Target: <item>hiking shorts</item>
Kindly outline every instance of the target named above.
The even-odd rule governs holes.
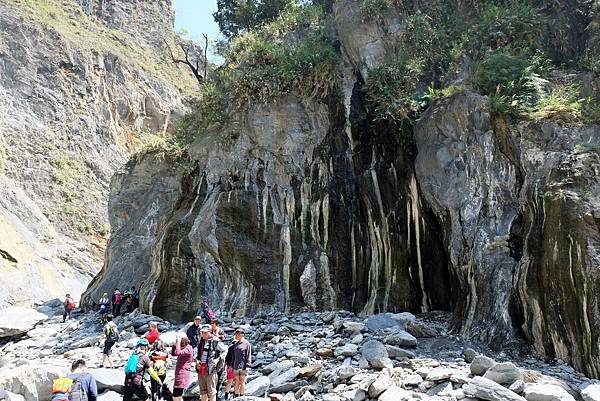
[[[183,396],[184,392],[184,388],[175,387],[173,390],[172,395],[174,397],[179,397]]]
[[[103,350],[103,354],[109,356],[110,356],[112,352],[112,348],[115,344],[115,342],[105,341]]]
[[[235,369],[234,371],[234,375],[235,379],[241,381],[241,382],[245,382],[248,372],[246,369]]]
[[[122,400],[127,401],[132,399],[133,395],[136,395],[139,400],[147,400],[149,397],[148,393],[144,385],[143,384],[139,386],[124,386],[123,389],[123,394],[124,396]]]
[[[234,380],[234,372],[232,367],[228,366],[227,369],[226,379],[229,381],[232,380]]]
[[[210,399],[210,397],[216,396],[217,376],[216,370],[215,372],[211,373],[206,376],[198,376],[198,380],[200,395],[208,395]]]

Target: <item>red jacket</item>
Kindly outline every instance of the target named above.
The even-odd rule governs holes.
[[[157,330],[155,331],[150,331],[148,335],[145,336],[145,337],[151,345],[157,340],[159,339],[160,335],[159,331]]]

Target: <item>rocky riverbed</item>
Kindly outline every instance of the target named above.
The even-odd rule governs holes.
[[[381,314],[362,317],[346,311],[309,312],[286,315],[281,314],[261,315],[250,318],[223,318],[222,325],[230,340],[234,327],[241,325],[247,328],[248,338],[254,346],[253,367],[248,379],[248,396],[238,399],[355,401],[370,400],[390,401],[403,400],[512,400],[543,401],[600,400],[600,382],[592,381],[559,361],[544,363],[516,348],[497,354],[475,344],[470,344],[447,332],[448,316],[439,312],[416,316],[409,313]],[[63,324],[60,301],[56,300],[39,307],[37,311],[21,309],[4,310],[0,320],[1,355],[0,360],[0,386],[9,391],[10,401],[36,401],[49,399],[52,379],[66,374],[73,359],[83,358],[98,382],[102,401],[119,400],[124,376],[122,368],[138,336],[146,332],[150,321],[158,321],[162,340],[168,345],[172,345],[178,331],[184,331],[186,326],[169,323],[157,317],[135,312],[115,320],[121,330],[121,340],[115,347],[113,358],[116,368],[101,368],[101,350],[99,346],[101,326],[95,313],[75,313],[73,319]],[[187,398],[198,397],[197,386],[195,382],[186,393]],[[166,382],[172,386],[172,370]]]

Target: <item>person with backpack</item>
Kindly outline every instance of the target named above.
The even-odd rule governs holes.
[[[143,383],[143,377],[146,372],[162,386],[162,381],[157,374],[153,367],[153,361],[147,356],[150,346],[146,339],[138,339],[135,349],[129,358],[125,366],[125,382],[123,388],[123,401],[131,401],[135,394],[140,401],[147,401],[149,398],[148,393]]]
[[[52,401],[96,401],[98,396],[97,383],[93,376],[85,371],[86,369],[86,364],[84,360],[80,359],[73,362],[71,368],[71,373],[66,377],[58,378],[53,381],[52,392],[53,394]]]
[[[151,377],[151,393],[152,401],[158,401],[163,399],[163,386],[167,373],[167,368],[169,356],[165,351],[163,342],[157,339],[154,343],[149,356],[153,363],[153,367],[160,380],[160,382]]]
[[[211,335],[211,325],[205,324],[200,329],[201,336],[198,345],[196,368],[198,375],[198,383],[201,397],[201,401],[216,401],[216,397],[219,372],[224,366],[224,357],[227,349],[217,338]]]
[[[234,384],[234,389],[235,397],[244,396],[245,394],[245,386],[246,380],[251,364],[251,344],[245,338],[245,332],[243,328],[240,327],[235,330],[235,338],[236,342],[233,346],[233,366],[235,383]]]
[[[112,313],[114,317],[115,317],[119,316],[123,298],[122,294],[118,288],[117,288],[113,294],[112,299]]]
[[[65,296],[64,306],[63,321],[64,323],[67,319],[71,319],[71,313],[72,311],[75,307],[75,302],[74,300],[68,292]]]
[[[183,394],[190,382],[190,371],[194,356],[194,351],[190,344],[188,337],[181,337],[177,336],[175,343],[172,347],[171,354],[172,355],[177,357],[175,369],[175,380],[172,394],[173,396],[173,401],[182,401]]]
[[[110,300],[108,296],[108,293],[105,292],[101,298],[100,297],[99,304],[100,306],[99,311],[101,320],[101,324],[107,322],[107,317],[109,313],[110,305]]]
[[[107,322],[103,329],[104,344],[103,351],[103,360],[101,366],[113,367],[113,364],[110,358],[111,352],[112,347],[118,342],[120,334],[117,325],[113,321],[113,316],[108,314],[107,318]]]

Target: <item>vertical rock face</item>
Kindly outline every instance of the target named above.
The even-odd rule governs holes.
[[[170,123],[172,113],[182,112],[181,96],[187,82],[185,72],[179,72],[162,59],[157,47],[147,52],[151,37],[153,43],[172,36],[172,13],[169,2],[123,1],[78,2],[71,0],[47,7],[42,4],[9,0],[0,3],[0,167],[0,307],[12,304],[26,304],[71,292],[77,297],[102,264],[105,242],[109,232],[106,208],[109,180],[115,170],[123,164],[147,134],[164,132]],[[179,88],[169,78],[179,74]]]
[[[354,2],[339,1],[334,11],[344,62],[340,95],[322,103],[285,96],[265,105],[248,105],[227,124],[199,134],[190,148],[188,160],[175,162],[155,153],[131,162],[112,179],[109,218],[113,227],[104,269],[87,290],[85,300],[90,306],[101,292],[146,281],[142,293],[143,309],[177,321],[194,315],[201,299],[208,298],[217,310],[244,313],[273,310],[348,308],[357,312],[453,310],[453,330],[498,348],[522,335],[531,341],[541,355],[561,358],[590,375],[598,376],[598,317],[597,271],[600,266],[599,245],[599,126],[561,128],[551,123],[511,123],[491,113],[488,98],[466,91],[433,104],[414,128],[415,145],[406,147],[390,127],[376,121],[366,108],[363,88],[370,69],[382,63],[402,26],[400,15],[390,15],[366,27]]]
[[[600,145],[600,127],[561,128],[550,122],[510,126],[504,120],[491,118],[486,98],[466,92],[441,102],[425,114],[415,131],[418,153],[415,168],[424,198],[432,206],[442,225],[451,268],[456,275],[462,297],[455,310],[455,326],[460,332],[499,347],[521,332],[532,341],[540,355],[559,358],[592,376],[598,376],[598,314],[599,222],[600,164],[598,153],[576,149]]]

